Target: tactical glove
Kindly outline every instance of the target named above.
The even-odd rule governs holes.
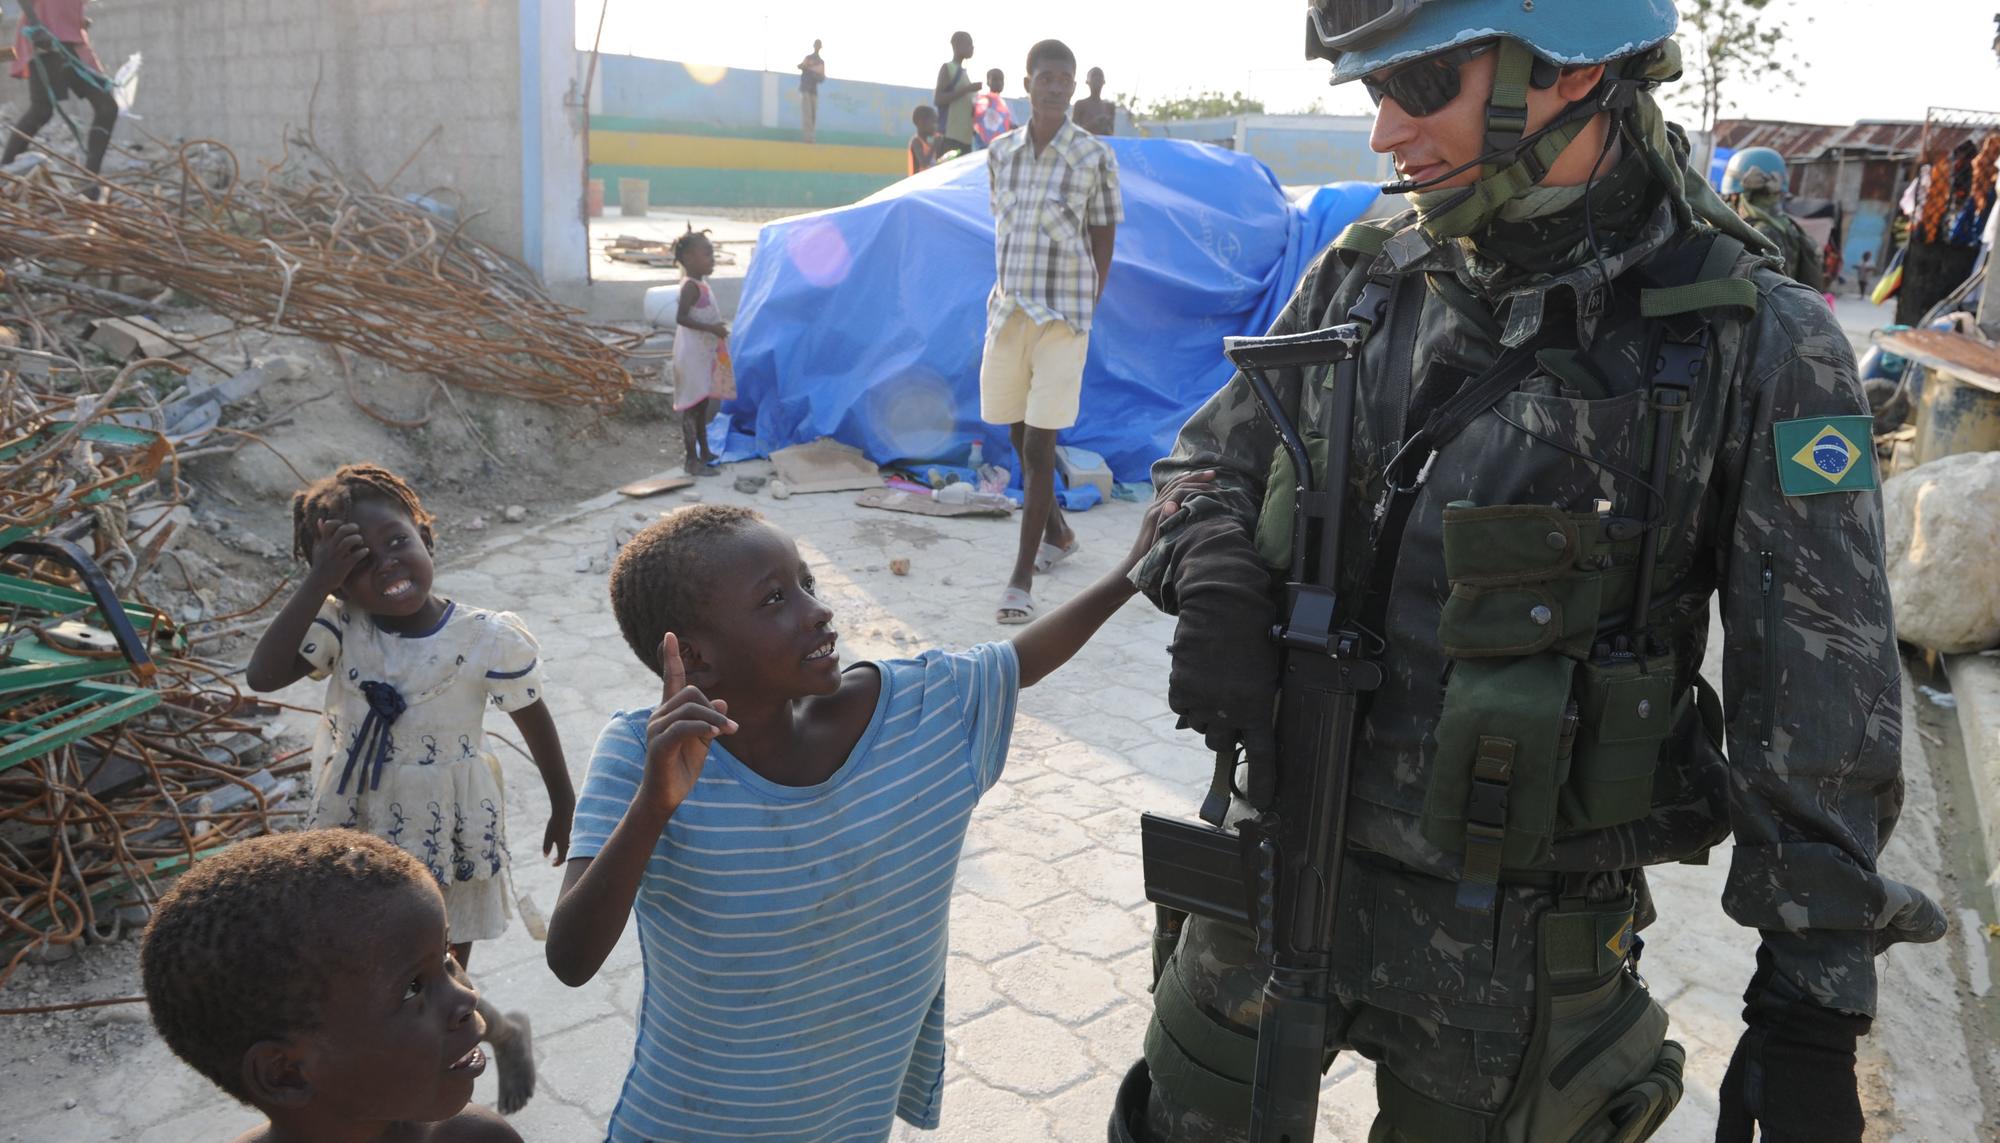
[[[1181,724],[1202,734],[1213,751],[1231,750],[1240,742],[1249,754],[1253,774],[1265,772],[1276,751],[1271,727],[1279,672],[1279,650],[1269,634],[1276,618],[1271,578],[1240,523],[1222,516],[1192,522],[1176,539],[1165,602],[1180,618],[1170,647],[1171,665],[1168,696],[1170,708],[1181,716]]]
[[[1751,1143],[1759,1127],[1765,1143],[1861,1143],[1864,1123],[1855,1074],[1856,1044],[1872,1025],[1870,1017],[1835,1011],[1786,994],[1796,991],[1777,978],[1768,953],[1759,950],[1759,968],[1745,994],[1744,1018],[1748,1027],[1739,1042],[1720,1087],[1716,1143]]]

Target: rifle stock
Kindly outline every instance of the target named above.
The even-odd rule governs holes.
[[[1158,904],[1254,930],[1260,957],[1272,966],[1265,988],[1249,1112],[1251,1143],[1310,1143],[1314,1136],[1332,993],[1330,976],[1352,759],[1361,696],[1380,685],[1382,668],[1367,653],[1368,639],[1337,621],[1337,587],[1357,372],[1355,355],[1366,330],[1355,323],[1295,335],[1225,339],[1225,352],[1243,373],[1292,460],[1297,477],[1292,558],[1283,616],[1270,634],[1282,647],[1275,772],[1269,800],[1235,830],[1212,828],[1150,814],[1142,815],[1142,848],[1147,897]],[[1332,364],[1331,390],[1321,402],[1323,434],[1328,445],[1325,479],[1316,483],[1306,445],[1266,374],[1272,368]]]

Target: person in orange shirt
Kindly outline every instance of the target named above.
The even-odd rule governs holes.
[[[937,131],[938,121],[936,110],[932,105],[924,104],[916,107],[912,113],[912,121],[916,131],[908,144],[908,174],[913,175],[929,168],[936,163],[938,146],[944,141]]]
[[[95,175],[100,169],[119,110],[108,79],[91,46],[83,13],[85,0],[20,0],[23,15],[15,41],[11,76],[29,81],[29,106],[14,125],[0,156],[0,167],[15,161],[54,113],[56,103],[72,95],[85,99],[94,114],[86,140],[85,167]]]

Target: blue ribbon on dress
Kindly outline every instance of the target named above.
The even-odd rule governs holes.
[[[379,788],[380,775],[390,755],[392,741],[390,727],[407,708],[406,702],[394,686],[389,683],[371,680],[360,683],[360,689],[369,706],[369,712],[353,741],[337,789],[338,794],[345,792],[358,762],[370,790]]]

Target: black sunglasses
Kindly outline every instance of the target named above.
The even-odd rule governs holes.
[[[1461,89],[1460,70],[1466,62],[1490,50],[1494,46],[1489,43],[1454,48],[1411,62],[1379,78],[1373,75],[1361,77],[1363,86],[1378,107],[1385,98],[1393,98],[1408,115],[1421,118],[1434,114],[1456,99]]]

